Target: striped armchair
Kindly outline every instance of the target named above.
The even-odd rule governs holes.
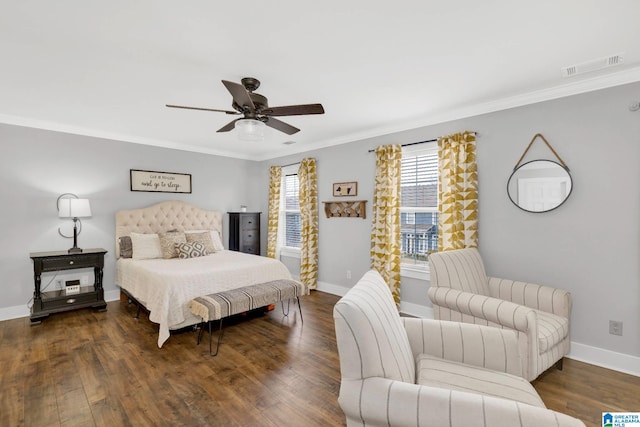
[[[487,277],[480,254],[477,249],[470,248],[436,253],[429,255],[431,285],[428,291],[428,295],[434,307],[434,315],[436,319],[487,325],[516,331],[522,361],[523,375],[530,382],[556,362],[561,370],[562,358],[570,351],[569,321],[572,301],[570,292],[559,289],[528,283],[491,277]]]
[[[551,425],[563,427],[584,426],[580,420],[547,409],[532,385],[520,376],[521,368],[516,334],[512,331],[478,325],[414,318],[400,318],[390,290],[378,272],[371,270],[334,306],[334,317],[341,371],[339,403],[346,416],[347,426],[438,426],[463,427],[473,426],[510,427],[514,426],[547,427]]]

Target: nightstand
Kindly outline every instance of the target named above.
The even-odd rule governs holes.
[[[95,308],[102,311],[106,310],[106,305],[102,283],[104,263],[104,255],[108,252],[100,248],[84,249],[82,253],[75,253],[71,254],[66,251],[36,252],[30,254],[34,268],[34,283],[35,287],[32,307],[30,316],[32,325],[39,323],[50,314],[83,308]],[[41,292],[41,273],[46,272],[53,272],[81,268],[94,268],[94,286],[82,286],[79,293],[71,294],[66,294],[65,290],[58,290]]]
[[[250,254],[260,255],[260,218],[261,212],[228,212],[229,216],[229,250],[238,251]]]

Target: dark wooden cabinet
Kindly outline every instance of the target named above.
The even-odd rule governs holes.
[[[33,325],[39,323],[50,314],[88,307],[106,310],[106,305],[102,283],[104,263],[104,255],[108,252],[100,248],[86,249],[81,253],[75,253],[71,254],[66,251],[36,252],[30,254],[34,268],[34,294],[30,317]],[[94,268],[94,286],[82,286],[79,293],[67,294],[65,290],[58,290],[41,292],[41,273],[46,272],[52,272],[82,268]]]
[[[260,255],[260,218],[261,212],[228,212],[229,216],[229,249],[251,254]]]

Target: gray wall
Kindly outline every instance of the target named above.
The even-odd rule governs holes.
[[[319,239],[319,282],[347,290],[369,267],[371,208],[375,159],[367,150],[381,144],[414,142],[464,130],[478,131],[480,247],[488,274],[566,288],[573,294],[572,341],[633,356],[640,356],[640,274],[639,268],[640,158],[640,112],[630,112],[626,106],[640,98],[640,83],[608,89],[454,121],[263,162],[258,178],[266,182],[268,166],[293,163],[304,157],[316,157],[318,165],[319,201],[331,200],[332,182],[358,181],[358,199],[367,199],[367,219],[326,218],[320,206]],[[516,163],[535,133],[542,133],[572,170],[574,188],[569,200],[557,210],[541,214],[527,213],[513,206],[506,193],[507,181]],[[428,282],[403,279],[402,302],[427,305]],[[555,159],[543,142],[537,141],[524,160],[538,158]],[[608,335],[608,319],[624,321],[623,337]],[[262,209],[266,213],[267,191],[265,186],[261,197]],[[352,279],[346,279],[346,270],[352,271]]]
[[[65,239],[58,234],[58,227],[72,234],[72,221],[57,218],[56,199],[61,193],[70,192],[90,199],[93,217],[83,220],[83,229],[78,239],[78,245],[83,248],[102,247],[108,250],[104,275],[105,291],[112,295],[116,288],[114,282],[114,215],[117,210],[148,206],[166,200],[182,200],[203,208],[223,211],[238,210],[241,203],[256,209],[254,183],[251,179],[254,162],[95,138],[0,124],[0,137],[2,152],[0,159],[0,199],[2,203],[3,242],[0,246],[1,277],[0,288],[0,318],[26,313],[26,306],[33,293],[33,269],[29,253],[38,251],[65,250],[72,246],[72,239]],[[130,192],[129,172],[131,168],[192,174],[192,194],[179,194]],[[226,226],[228,219],[224,214],[225,233],[223,240],[227,246]],[[60,276],[83,274],[81,270]],[[43,277],[43,287],[49,278]],[[49,289],[56,287],[54,281]]]
[[[489,274],[567,288],[574,297],[572,341],[628,355],[640,356],[640,273],[639,269],[640,157],[640,112],[628,112],[628,103],[640,99],[640,83],[619,87],[445,123],[262,162],[253,162],[0,124],[1,155],[0,160],[0,193],[3,203],[1,217],[5,225],[0,252],[1,288],[0,319],[26,313],[26,305],[33,292],[32,266],[28,252],[66,249],[73,243],[57,234],[60,225],[70,231],[70,221],[58,220],[54,202],[60,193],[71,192],[91,199],[93,217],[86,220],[78,242],[81,247],[103,247],[110,251],[106,259],[105,288],[114,295],[114,215],[117,210],[147,206],[169,198],[186,201],[207,209],[236,210],[241,204],[263,212],[263,251],[266,245],[266,227],[268,166],[293,163],[309,155],[318,159],[319,201],[331,200],[332,182],[358,181],[358,199],[367,200],[367,219],[326,218],[320,205],[319,278],[322,285],[345,293],[369,267],[371,208],[375,158],[367,150],[382,144],[414,142],[464,130],[477,130],[480,191],[480,247]],[[535,133],[543,133],[570,167],[575,185],[570,199],[557,210],[542,214],[527,213],[513,206],[506,195],[506,183],[514,165]],[[193,194],[138,193],[129,191],[129,168],[189,173],[193,174]],[[427,282],[414,279],[402,279],[402,302],[428,308]],[[623,337],[608,335],[608,319],[624,321]],[[539,141],[526,159],[541,157],[554,159]]]

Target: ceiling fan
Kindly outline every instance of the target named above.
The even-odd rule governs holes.
[[[238,126],[243,128],[260,127],[268,126],[289,135],[297,133],[299,129],[273,117],[285,116],[319,114],[324,114],[324,107],[320,104],[310,104],[269,107],[268,99],[264,96],[254,92],[260,85],[260,80],[250,77],[241,78],[241,84],[224,80],[221,81],[233,97],[232,107],[236,111],[166,104],[166,107],[206,111],[221,112],[231,115],[243,115],[243,117],[233,120],[221,128],[216,132],[228,132]]]

